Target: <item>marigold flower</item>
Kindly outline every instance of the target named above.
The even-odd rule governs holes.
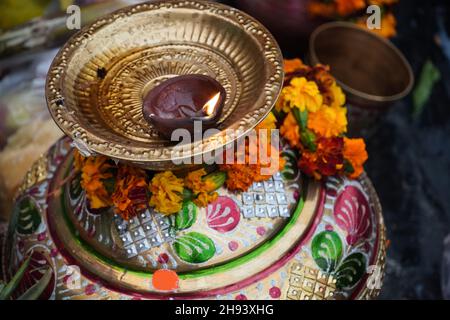
[[[301,69],[305,66],[302,61],[301,59],[297,58],[293,59],[284,59],[284,72],[287,73],[292,73]]]
[[[277,119],[276,118],[272,112],[270,112],[265,118],[262,122],[259,123],[256,127],[257,130],[262,129],[270,130],[275,129],[277,128],[276,123],[277,123]]]
[[[336,11],[335,4],[333,3],[325,3],[318,1],[310,1],[308,5],[308,11],[310,15],[320,17],[325,17],[330,18],[335,16],[336,15]]]
[[[358,139],[354,139],[344,138],[344,147],[343,154],[345,159],[350,162],[352,166],[354,171],[348,176],[354,179],[359,177],[362,173],[364,169],[363,168],[363,164],[367,161],[368,157],[364,140],[360,138]]]
[[[103,182],[105,180],[112,177],[112,173],[108,170],[112,167],[108,162],[108,158],[103,156],[89,157],[84,157],[77,151],[74,152],[74,163],[75,169],[81,172],[81,180],[80,185],[85,190],[87,199],[88,199],[90,208],[97,209],[108,207],[112,204],[108,193]]]
[[[313,81],[309,81],[304,77],[294,77],[290,82],[290,84],[282,89],[281,98],[277,101],[276,108],[278,111],[282,110],[287,113],[293,108],[298,108],[302,111],[306,110],[310,112],[314,112],[319,109],[323,102],[323,98],[316,83]]]
[[[111,195],[111,199],[114,206],[123,219],[128,220],[137,215],[140,210],[146,208],[147,196],[147,187],[146,174],[144,170],[126,165],[121,165],[118,170],[117,177],[113,194]]]
[[[152,194],[149,204],[155,207],[156,210],[161,213],[167,215],[176,213],[180,211],[182,206],[182,195],[184,187],[183,179],[178,178],[170,171],[164,171],[166,172],[159,173],[154,176],[149,186],[150,191]]]
[[[365,8],[366,6],[365,0],[335,0],[336,7],[337,13],[341,16],[347,16]]]
[[[293,112],[289,112],[285,118],[280,128],[280,133],[289,143],[291,147],[295,148],[299,148],[300,146],[300,129],[297,121],[292,113]]]
[[[219,165],[220,170],[225,171],[227,175],[226,185],[229,190],[234,191],[246,191],[255,182],[267,180],[274,174],[283,168],[285,164],[285,160],[280,156],[280,152],[274,148],[270,144],[264,148],[268,148],[267,153],[269,159],[277,158],[278,162],[278,166],[275,166],[275,163],[262,164],[259,160],[257,164],[249,164],[248,148],[246,148],[247,155],[245,164],[225,164]],[[263,173],[263,169],[264,169],[273,171]]]
[[[304,150],[299,161],[299,166],[301,170],[307,174],[317,179],[321,179],[324,176],[332,176],[337,174],[343,167],[344,158],[343,157],[343,138],[340,137],[328,138],[321,137],[317,139],[317,150],[314,152]]]
[[[207,173],[204,168],[191,172],[185,177],[185,186],[193,191],[196,198],[192,201],[200,207],[205,207],[211,202],[217,199],[218,195],[217,192],[213,192],[217,187],[215,183],[211,180],[205,177]]]
[[[398,2],[398,0],[368,0],[369,4],[373,5],[377,5],[381,6],[385,5],[390,6]]]
[[[338,136],[347,131],[347,119],[346,115],[347,109],[343,107],[331,107],[323,105],[319,110],[313,113],[309,113],[307,126],[317,134],[324,137],[328,138]]]
[[[205,192],[202,192],[198,194],[197,198],[192,201],[199,207],[205,207],[210,203],[214,201],[218,198],[218,193],[216,192],[209,193]]]
[[[376,29],[371,29],[369,30],[385,38],[391,38],[395,36],[397,34],[396,29],[397,22],[395,16],[390,12],[383,14],[381,21],[381,27],[380,29],[374,28]],[[356,23],[363,28],[367,28],[366,17],[363,17],[358,19]]]
[[[332,106],[330,107],[342,107],[345,103],[346,99],[345,95],[342,90],[341,87],[334,83],[331,87],[330,89],[331,93],[333,96],[333,101],[330,105]]]

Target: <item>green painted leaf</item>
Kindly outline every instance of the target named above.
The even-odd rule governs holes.
[[[332,272],[336,267],[342,256],[342,242],[340,238],[336,232],[332,231],[323,231],[315,236],[313,240],[311,245],[312,253],[313,258],[319,267],[324,271],[328,273]]]
[[[27,197],[19,201],[16,208],[18,216],[17,225],[17,231],[21,234],[31,234],[35,232],[38,228],[41,223],[41,218],[38,207],[34,201],[31,198]]]
[[[45,273],[39,281],[37,282],[18,298],[17,300],[37,300],[41,295],[47,287],[52,277],[53,270],[50,268],[48,268]]]
[[[22,264],[9,283],[4,286],[0,292],[0,301],[3,300],[9,299],[11,295],[17,287],[20,282],[22,279],[29,265],[31,260],[31,256],[29,256]]]
[[[281,153],[281,155],[286,161],[285,165],[281,173],[285,180],[294,180],[298,175],[298,166],[297,164],[298,160],[294,151],[290,150],[286,150]]]
[[[198,209],[196,205],[191,201],[183,202],[183,206],[181,211],[177,213],[175,220],[175,229],[177,230],[181,230],[186,229],[190,227],[195,223],[197,215]]]
[[[213,257],[216,251],[215,245],[212,240],[208,237],[202,234],[195,232],[191,232],[181,237],[176,239],[173,246],[175,251],[181,259],[187,262],[192,263],[201,263],[206,261]]]
[[[338,268],[335,274],[336,280],[336,284],[338,288],[346,288],[353,287],[362,277],[365,273],[366,267],[366,259],[364,255],[360,252],[356,252],[351,254],[344,259],[342,263]]]

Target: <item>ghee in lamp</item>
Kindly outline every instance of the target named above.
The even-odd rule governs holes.
[[[160,84],[150,91],[144,99],[143,106],[143,112],[144,118],[156,128],[163,137],[170,139],[173,131],[180,128],[188,130],[194,136],[194,121],[201,121],[201,127],[202,131],[216,126],[222,112],[226,94],[224,88],[214,79],[210,77],[202,75],[184,75],[172,78]]]

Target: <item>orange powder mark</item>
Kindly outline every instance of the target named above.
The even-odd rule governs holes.
[[[174,290],[178,288],[178,284],[179,278],[176,272],[172,270],[162,269],[156,271],[153,275],[152,280],[153,287],[158,290],[165,291],[169,291]]]

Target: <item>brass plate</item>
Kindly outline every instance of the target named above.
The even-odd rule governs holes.
[[[277,99],[283,83],[282,55],[276,42],[267,30],[256,20],[236,9],[220,4],[201,1],[160,1],[141,4],[120,10],[96,21],[83,29],[69,40],[54,59],[48,75],[46,87],[47,104],[54,119],[61,129],[86,151],[105,155],[113,158],[156,170],[163,170],[176,168],[171,159],[184,159],[191,156],[214,150],[232,142],[256,126],[268,113]],[[143,97],[152,88],[168,78],[184,74],[203,74],[213,77],[223,85],[228,95],[218,127],[221,132],[201,141],[190,144],[189,152],[181,151],[174,156],[174,144],[164,139],[144,120],[141,109]],[[224,129],[240,130],[227,136]]]

